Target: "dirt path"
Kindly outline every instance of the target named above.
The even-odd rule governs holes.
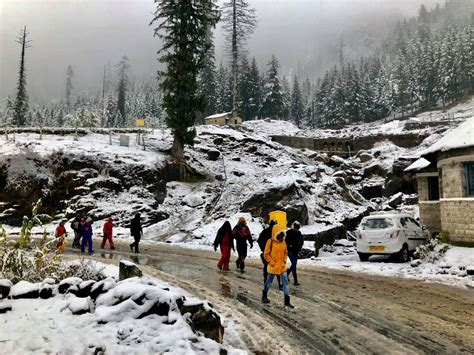
[[[216,270],[217,253],[176,248],[166,245],[153,246],[144,246],[139,257],[129,253],[104,254],[105,260],[124,258],[142,265],[145,272],[177,285],[200,297],[209,299],[226,318],[235,322],[249,350],[256,353],[371,353],[375,354],[398,353],[474,353],[474,292],[466,290],[412,280],[374,276],[307,266],[300,270],[300,287],[290,287],[292,302],[296,307],[293,311],[283,307],[283,294],[274,288],[268,293],[272,304],[263,306],[260,300],[262,283],[261,264],[259,260],[249,260],[246,272],[242,274],[235,271],[223,273]],[[94,258],[101,258],[99,253]]]

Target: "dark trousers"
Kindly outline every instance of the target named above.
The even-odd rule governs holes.
[[[134,238],[134,243],[130,244],[131,249],[132,248],[134,247],[136,253],[140,252],[139,251],[139,244],[141,237],[141,235],[136,235],[138,236],[133,236]]]
[[[268,273],[267,269],[268,267],[268,263],[265,259],[263,255],[263,253],[262,252],[260,256],[263,264],[263,271],[264,285],[266,282],[268,277]],[[282,285],[281,280],[281,279],[280,275],[275,275],[277,276],[277,279],[278,283],[280,289]]]
[[[81,244],[80,242],[81,240],[82,235],[80,231],[74,230],[74,240],[72,246],[74,248],[80,248]]]
[[[291,266],[288,270],[288,276],[292,274],[290,273],[293,273],[294,282],[297,283],[298,283],[297,274],[297,264],[298,256],[296,253],[292,252],[288,252],[288,256],[290,260],[291,264]]]

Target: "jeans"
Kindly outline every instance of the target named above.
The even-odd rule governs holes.
[[[289,251],[288,256],[289,258],[291,263],[291,267],[287,271],[290,276],[292,272],[294,278],[296,282],[297,280],[297,272],[296,272],[298,256],[296,253],[290,252]]]
[[[280,275],[283,282],[283,291],[285,296],[289,296],[289,288],[288,277],[286,272],[284,272],[284,273]],[[264,287],[263,291],[266,293],[267,293],[273,282],[274,278],[276,275],[269,273],[266,281]]]
[[[92,247],[92,236],[83,236],[82,241],[81,248],[81,252],[84,252],[85,250],[85,245],[87,242],[88,246],[88,252],[91,253],[93,252]]]

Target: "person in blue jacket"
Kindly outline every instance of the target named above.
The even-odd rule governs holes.
[[[92,219],[89,217],[86,219],[83,218],[82,224],[81,222],[82,237],[81,252],[84,253],[85,251],[85,243],[89,244],[88,245],[88,251],[89,255],[93,255],[92,242],[92,237],[93,233],[92,228]]]

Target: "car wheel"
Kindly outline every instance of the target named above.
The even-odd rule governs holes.
[[[368,260],[370,256],[370,254],[362,253],[358,253],[360,260],[360,261],[364,262],[368,261]]]
[[[398,255],[398,258],[399,262],[403,263],[408,262],[410,258],[409,253],[408,247],[405,244],[400,251]]]

